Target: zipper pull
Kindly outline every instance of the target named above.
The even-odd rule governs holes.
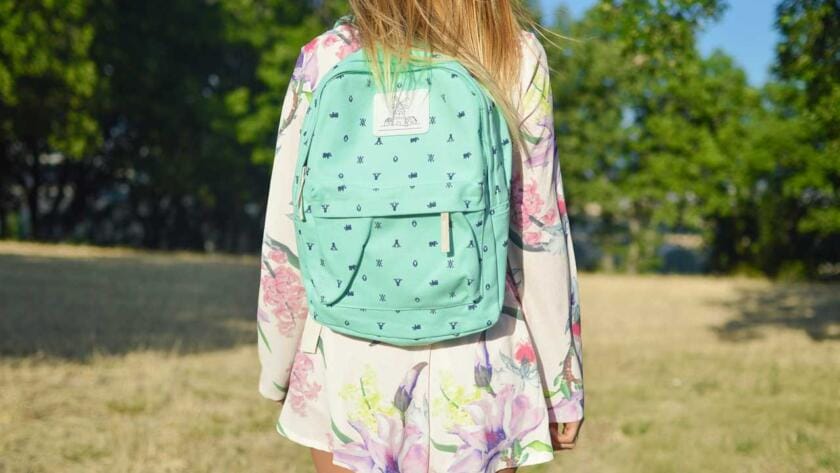
[[[449,222],[449,212],[440,212],[440,238],[441,242],[440,246],[442,253],[448,253],[450,250],[449,239],[450,241]]]
[[[308,168],[305,164],[301,169],[300,183],[298,187],[298,194],[296,198],[296,203],[295,203],[298,214],[301,220],[305,220],[305,216],[303,211],[302,198],[303,188],[306,176],[308,172]]]

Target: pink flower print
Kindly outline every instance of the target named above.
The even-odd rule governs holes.
[[[331,34],[324,39],[323,44],[326,47],[338,42],[341,44],[336,53],[336,57],[340,60],[359,48],[354,34],[349,44],[337,34]],[[352,32],[344,32],[348,34],[352,34]]]
[[[378,412],[374,412],[378,428],[375,433],[370,431],[364,423],[358,420],[348,420],[349,424],[361,435],[362,441],[354,441],[333,449],[334,458],[339,461],[351,467],[352,471],[363,472],[404,473],[426,473],[428,469],[428,453],[425,443],[421,441],[425,434],[419,427],[409,423],[404,427],[399,416],[391,416]]]
[[[264,303],[271,305],[277,305],[285,303],[299,307],[301,296],[305,291],[300,283],[297,275],[290,268],[284,267],[279,267],[274,270],[275,274],[274,277],[267,275],[262,276],[263,296]]]
[[[284,264],[288,262],[288,258],[287,254],[283,251],[279,250],[271,250],[268,256],[270,260],[279,265]]]
[[[455,458],[447,473],[470,473],[494,471],[502,456],[510,450],[516,440],[520,441],[543,421],[546,410],[543,405],[533,406],[526,393],[514,393],[514,385],[508,383],[495,396],[485,395],[480,400],[464,406],[476,425],[470,426],[457,426],[450,432],[458,436],[463,442],[455,452]]]
[[[322,387],[318,382],[308,380],[314,368],[314,363],[308,354],[298,351],[295,356],[291,374],[288,394],[288,398],[291,408],[302,417],[306,417],[306,407],[309,401],[317,399]]]
[[[557,201],[557,207],[560,215],[564,215],[567,213],[566,204],[564,199],[562,196],[558,196]]]
[[[263,291],[263,302],[268,305],[276,305],[281,304],[285,301],[284,292],[284,287],[281,281],[267,274],[261,277],[261,283]]]
[[[316,55],[316,49],[320,40],[316,38],[304,45],[297,59],[292,76],[292,80],[309,84],[309,90],[314,90],[315,84],[318,78],[318,61]]]
[[[293,329],[297,326],[294,315],[286,306],[280,306],[271,311],[277,320],[276,326],[281,334],[288,337],[293,334]]]
[[[308,55],[311,56],[312,54],[316,49],[319,43],[320,39],[320,38],[316,37],[311,40],[302,47],[302,51]]]
[[[298,273],[291,267],[287,265],[282,265],[275,268],[274,271],[275,279],[282,284],[286,286],[297,285],[301,284],[300,277]]]
[[[540,220],[544,225],[548,226],[552,226],[558,222],[559,218],[559,213],[558,208],[552,207],[544,214]]]
[[[511,198],[512,202],[512,222],[522,230],[527,229],[531,224],[529,217],[539,212],[543,206],[544,202],[540,195],[537,181],[532,178],[528,183],[523,186],[519,186],[520,180],[519,176],[514,176],[512,180],[513,184],[512,194]]]
[[[521,364],[534,364],[536,361],[536,354],[532,344],[528,341],[523,341],[518,344],[514,353],[514,357],[517,362]]]
[[[540,232],[536,231],[529,231],[524,233],[523,237],[523,241],[527,244],[531,246],[538,246],[541,241],[541,236]]]
[[[287,264],[288,260],[286,255],[279,251],[272,251],[268,256],[269,260],[280,262],[272,271],[264,270],[261,281],[263,303],[271,307],[271,311],[277,320],[279,331],[286,336],[290,335],[295,325],[295,319],[302,319],[306,317],[307,311],[305,288],[302,286],[299,273],[293,268]]]
[[[354,42],[348,43],[343,42],[337,54],[338,59],[341,60],[351,53],[358,49],[358,44]]]
[[[576,322],[571,325],[572,329],[572,334],[576,337],[580,337],[581,335],[581,324],[580,322]]]
[[[523,192],[522,207],[526,213],[530,215],[538,213],[542,207],[544,203],[539,193],[538,183],[532,178],[529,183],[524,186]]]

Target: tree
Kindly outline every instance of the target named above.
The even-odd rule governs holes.
[[[0,236],[10,236],[10,211],[25,207],[29,216],[29,228],[22,230],[25,236],[44,238],[57,237],[57,230],[52,227],[67,198],[66,194],[68,174],[54,171],[50,163],[72,162],[86,155],[100,143],[99,130],[90,109],[90,100],[96,90],[98,74],[90,53],[94,30],[86,21],[90,3],[84,0],[27,1],[0,0]]]

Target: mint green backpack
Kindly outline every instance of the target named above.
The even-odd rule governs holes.
[[[401,346],[421,345],[480,332],[496,323],[502,308],[506,276],[512,148],[506,120],[485,89],[455,60],[415,66],[400,74],[395,91],[386,95],[376,88],[363,48],[346,56],[318,81],[304,119],[292,190],[297,250],[311,318],[340,333]]]

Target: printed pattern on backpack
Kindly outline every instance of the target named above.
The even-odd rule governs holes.
[[[302,275],[312,318],[340,332],[398,345],[419,345],[471,334],[492,326],[499,318],[504,294],[509,218],[509,187],[512,153],[506,122],[489,96],[461,65],[452,60],[413,69],[401,75],[396,90],[388,95],[376,90],[362,49],[342,60],[318,83],[301,130],[302,139],[293,184],[294,221]]]

